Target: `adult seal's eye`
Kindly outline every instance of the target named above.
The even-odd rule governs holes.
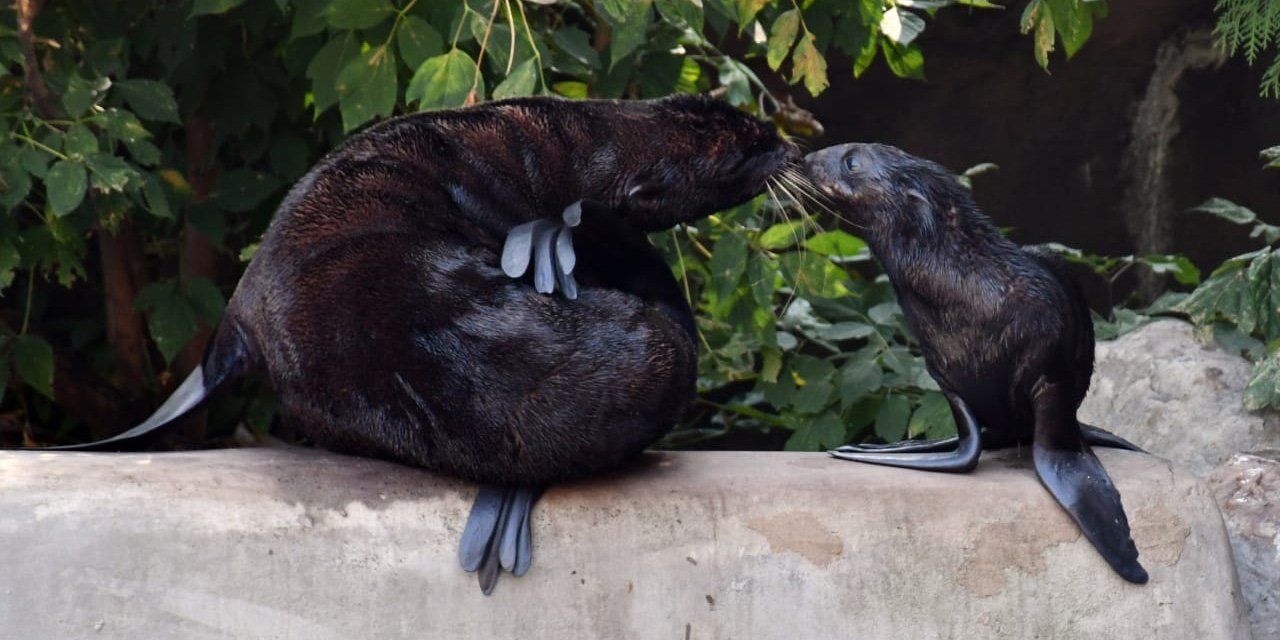
[[[843,162],[845,171],[854,171],[860,168],[860,163],[857,157],[851,155],[845,157]]]

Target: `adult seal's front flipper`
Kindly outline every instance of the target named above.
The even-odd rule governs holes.
[[[976,466],[981,452],[981,440],[980,431],[976,418],[964,400],[954,393],[946,392],[955,416],[959,434],[955,441],[955,449],[948,451],[942,449],[950,443],[949,439],[933,441],[909,441],[884,445],[849,445],[827,452],[832,456],[843,459],[883,465],[922,470],[946,472],[968,472]]]
[[[1056,384],[1048,383],[1039,386],[1035,395],[1035,432],[1032,452],[1036,471],[1042,483],[1069,514],[1100,554],[1119,575],[1129,582],[1144,584],[1148,581],[1148,574],[1138,561],[1138,552],[1132,538],[1119,493],[1100,462],[1084,440],[1074,416],[1074,407],[1065,406],[1064,395]]]
[[[524,575],[531,565],[532,553],[531,520],[532,507],[543,491],[543,487],[514,487],[483,486],[478,493],[463,533],[460,548],[460,563],[466,572],[478,572],[479,582],[482,591],[486,596],[492,592],[501,570],[507,570],[517,577]]]
[[[557,286],[567,299],[576,299],[578,294],[577,284],[572,275],[576,262],[576,256],[572,242],[572,228],[581,224],[582,206],[580,201],[568,206],[562,213],[560,222],[544,219],[536,220],[513,227],[509,232],[505,242],[501,262],[503,271],[509,277],[518,278],[524,275],[532,262],[535,289],[541,293],[552,294]]]

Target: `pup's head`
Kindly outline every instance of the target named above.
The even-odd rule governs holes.
[[[849,143],[830,147],[808,154],[804,160],[805,171],[818,191],[831,201],[842,214],[872,233],[909,229],[915,236],[944,226],[946,216],[960,210],[969,211],[973,206],[969,194],[950,173],[935,163],[910,155],[895,147],[879,144]]]

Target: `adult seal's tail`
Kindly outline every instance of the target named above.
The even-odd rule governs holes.
[[[136,450],[158,431],[167,427],[203,404],[213,391],[225,383],[242,375],[250,368],[251,355],[244,335],[234,322],[223,322],[219,326],[209,344],[201,362],[154,413],[141,423],[119,434],[94,442],[48,447],[43,450],[90,451],[123,451]]]
[[[811,153],[804,162],[815,188],[857,226],[884,267],[909,325],[921,345],[928,370],[949,400],[960,435],[941,440],[841,447],[831,454],[844,459],[924,470],[962,472],[976,466],[981,449],[1029,442],[1039,478],[1112,568],[1127,581],[1145,584],[1149,574],[1141,567],[1118,491],[1091,450],[1090,444],[1137,449],[1124,439],[1078,422],[1075,414],[1088,388],[1093,369],[1094,343],[1091,315],[1080,291],[1056,257],[1014,245],[982,213],[952,175],[936,165],[883,145],[846,144]]]

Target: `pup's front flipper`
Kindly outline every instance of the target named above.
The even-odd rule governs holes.
[[[501,568],[521,577],[530,568],[532,555],[531,522],[531,509],[543,491],[542,487],[511,487],[483,486],[478,493],[463,533],[460,548],[460,563],[466,572],[479,571],[479,582],[483,593],[487,595],[492,592]]]
[[[1035,434],[1032,450],[1035,467],[1041,481],[1059,503],[1074,519],[1086,537],[1114,570],[1126,580],[1139,584],[1147,583],[1148,574],[1138,561],[1138,552],[1132,538],[1119,493],[1100,462],[1085,442],[1074,414],[1075,408],[1066,402],[1063,390],[1055,383],[1040,384],[1034,397],[1035,413]]]
[[[575,202],[565,209],[561,216],[562,221],[544,219],[536,220],[513,227],[508,233],[501,258],[501,265],[505,274],[513,278],[519,278],[527,272],[531,261],[533,265],[533,280],[536,291],[546,294],[553,293],[557,284],[567,299],[576,299],[578,294],[577,284],[572,274],[576,264],[576,254],[573,246],[571,229],[581,223],[582,209],[581,202]]]
[[[955,472],[967,472],[976,466],[981,450],[980,430],[976,418],[964,400],[954,393],[945,392],[955,416],[959,434],[954,441],[955,449],[946,450],[952,443],[951,438],[932,441],[909,441],[885,445],[844,446],[829,452],[832,456],[843,459],[899,467],[932,471]]]

